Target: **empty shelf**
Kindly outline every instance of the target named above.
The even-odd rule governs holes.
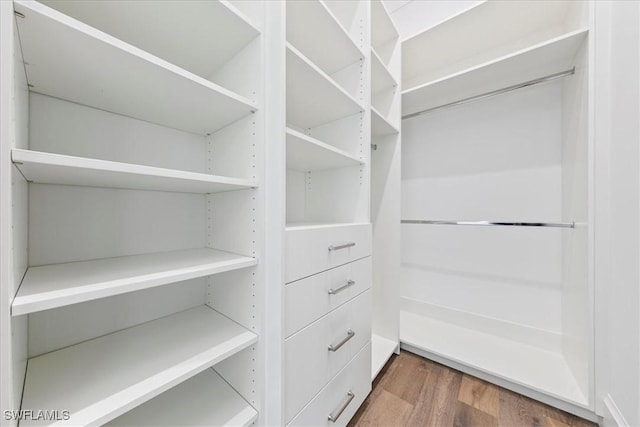
[[[253,423],[257,418],[258,412],[250,405],[211,368],[203,372],[106,424],[108,426],[165,426],[169,427],[180,426],[233,426],[244,427]]]
[[[542,392],[581,406],[586,407],[588,402],[581,390],[572,372],[561,353],[536,347],[480,331],[470,329],[406,311],[400,311],[400,338],[401,342],[420,350],[472,368],[513,383]]]
[[[377,48],[399,37],[399,35],[387,10],[382,1],[378,0],[371,1],[371,17],[372,39],[371,43],[374,48]]]
[[[300,128],[311,128],[364,111],[364,107],[354,98],[338,85],[325,73],[288,43],[287,48],[287,122],[295,125]]]
[[[288,128],[286,132],[287,138],[286,142],[287,160],[287,168],[302,171],[322,170],[342,167],[359,165],[363,163],[361,160],[344,151],[311,137],[294,130]]]
[[[12,160],[27,180],[31,182],[51,184],[146,190],[177,192],[200,193],[204,194],[253,188],[257,187],[257,181],[219,176],[147,166],[101,160],[19,149],[12,149]]]
[[[226,1],[164,1],[160,2],[146,1],[100,1],[46,0],[42,2],[65,14],[204,78],[208,79],[252,40],[259,36],[260,32],[238,11]]]
[[[503,2],[486,1],[476,4],[458,14],[403,41],[402,46],[402,84],[404,88],[411,88],[475,66],[509,54],[576,29],[574,24],[562,21],[567,17],[571,17],[573,7],[579,6],[578,2],[566,1],[542,2],[533,1]]]
[[[339,227],[350,227],[356,225],[368,225],[369,223],[360,222],[344,223],[318,222],[291,222],[286,224],[286,231],[307,230],[328,228]]]
[[[398,128],[392,124],[380,113],[376,109],[372,107],[371,109],[372,137],[381,136],[395,134],[399,133]]]
[[[55,425],[102,425],[249,346],[257,341],[256,335],[207,306],[201,306],[33,358],[28,361],[22,408],[63,408],[70,411],[71,419]],[[24,420],[21,425],[32,425]]]
[[[16,316],[43,310],[135,291],[252,266],[257,264],[257,259],[224,251],[205,248],[120,257],[33,267],[28,269],[12,305],[12,315]]]
[[[499,89],[570,69],[577,52],[587,36],[587,30],[578,30],[573,32],[480,65],[453,74],[405,91],[402,95],[402,107],[403,115],[410,114]]]
[[[371,50],[372,66],[372,93],[376,93],[386,89],[390,89],[397,86],[397,83],[388,69],[374,49]]]
[[[25,16],[17,19],[17,23],[28,82],[32,91],[181,130],[204,135],[215,131],[258,109],[253,102],[198,76],[71,18],[39,3],[16,0],[14,6],[16,11]],[[55,50],[51,48],[51,40],[57,41]]]
[[[308,1],[292,1],[286,2],[287,26],[287,41],[297,48],[327,74],[332,74],[362,59],[365,56],[323,1],[315,0]]]
[[[372,372],[371,377],[373,381],[395,351],[398,346],[398,342],[383,337],[376,334],[372,334],[371,344],[372,346],[371,352],[372,360]]]

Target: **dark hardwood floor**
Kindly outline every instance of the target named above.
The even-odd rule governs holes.
[[[372,391],[351,421],[348,426],[381,426],[474,427],[494,426],[515,427],[595,427],[595,424],[510,391],[410,353],[402,351],[400,355],[392,357],[374,383]]]

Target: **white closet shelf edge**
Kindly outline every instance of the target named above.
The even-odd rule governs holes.
[[[345,151],[295,130],[288,127],[286,131],[287,139],[287,168],[302,171],[323,170],[364,164],[365,162]]]
[[[63,14],[40,3],[16,0],[14,8],[23,16],[16,19],[27,77],[33,91],[88,106],[185,131],[205,135],[215,131],[257,110],[257,105],[252,101],[214,83]],[[57,40],[56,49],[51,49],[51,40]]]
[[[75,262],[32,267],[28,269],[12,304],[12,317],[49,309],[160,286],[191,279],[202,277],[257,265],[258,259],[241,255],[208,248],[194,249]]]
[[[207,306],[201,306],[30,359],[29,359],[24,389],[23,408],[63,408],[70,411],[70,420],[59,421],[54,425],[94,425],[103,424],[138,406],[253,344],[257,341],[258,336]],[[43,421],[30,422],[24,419],[20,425],[46,425]]]
[[[371,341],[372,371],[372,382],[377,376],[395,351],[399,344],[398,342],[373,333]]]
[[[211,368],[180,384],[106,424],[106,426],[145,426],[154,427],[162,425],[211,426],[225,425],[243,427],[251,425],[258,418],[258,412],[237,393],[215,370]]]
[[[12,149],[12,161],[29,182],[52,184],[160,191],[197,193],[204,194],[253,188],[258,186],[257,181],[244,179],[220,176],[133,164],[71,156],[28,150]]]

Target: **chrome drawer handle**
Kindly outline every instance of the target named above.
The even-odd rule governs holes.
[[[348,243],[343,244],[339,245],[330,245],[328,248],[329,251],[333,251],[347,248],[356,246],[356,243],[354,242],[350,242]]]
[[[341,348],[341,347],[355,335],[355,333],[353,330],[349,329],[347,332],[347,336],[341,340],[341,341],[336,344],[331,344],[328,346],[328,350],[334,352]]]
[[[335,423],[354,398],[355,394],[351,391],[349,391],[346,398],[343,403],[342,403],[338,409],[328,415],[328,420],[329,420]]]
[[[330,295],[334,295],[338,293],[343,291],[351,286],[353,286],[356,282],[352,280],[348,280],[344,285],[336,289],[331,288],[328,290],[328,294]]]

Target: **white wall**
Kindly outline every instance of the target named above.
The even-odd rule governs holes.
[[[640,2],[596,2],[596,80],[595,84],[596,146],[596,195],[597,199],[596,226],[596,337],[597,347],[596,362],[598,411],[604,418],[604,425],[640,426],[640,181],[640,98]]]

